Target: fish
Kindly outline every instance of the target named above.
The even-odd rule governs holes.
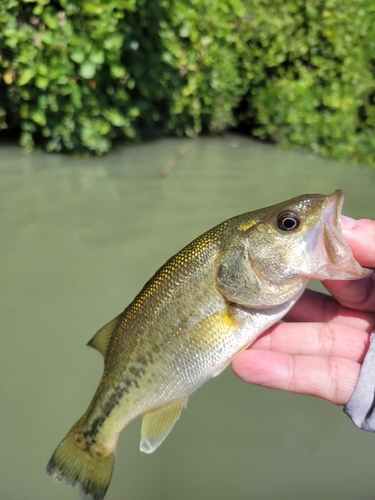
[[[121,430],[136,417],[142,416],[140,451],[152,453],[168,435],[187,403],[189,396],[211,378],[220,374],[238,353],[249,347],[262,332],[283,318],[302,294],[309,279],[324,280],[328,279],[353,280],[369,276],[373,271],[361,267],[354,258],[342,234],[340,220],[344,197],[341,189],[328,196],[319,194],[302,195],[281,203],[230,218],[201,235],[172,257],[158,270],[124,311],[100,329],[88,344],[104,356],[104,371],[95,394],[87,410],[57,447],[47,466],[47,472],[56,480],[79,486],[83,499],[100,500],[104,498],[112,476],[115,449]]]

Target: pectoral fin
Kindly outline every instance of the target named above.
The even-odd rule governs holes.
[[[169,433],[180,416],[182,410],[188,401],[186,400],[173,403],[159,409],[153,412],[143,415],[143,418],[141,430],[141,436],[140,451],[147,453],[151,453],[159,446]]]

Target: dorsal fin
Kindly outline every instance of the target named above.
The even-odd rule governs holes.
[[[88,345],[98,350],[105,358],[108,346],[112,336],[118,324],[121,314],[120,314],[108,323],[101,328],[88,343]]]

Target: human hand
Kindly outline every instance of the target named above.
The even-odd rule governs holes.
[[[252,344],[251,348],[239,354],[232,362],[233,372],[246,382],[268,387],[321,397],[336,404],[344,405],[349,401],[357,382],[362,362],[369,344],[370,333],[375,329],[375,274],[370,277],[354,281],[325,281],[324,284],[332,296],[306,290],[293,308],[284,319],[285,322],[274,325]],[[375,221],[367,220],[356,221],[343,216],[342,221],[343,233],[357,261],[364,267],[375,268]]]

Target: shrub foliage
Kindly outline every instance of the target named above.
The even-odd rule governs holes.
[[[375,4],[372,0],[140,0],[1,0],[0,5],[0,130],[17,126],[21,129],[21,145],[30,150],[37,144],[49,151],[71,151],[78,154],[101,154],[108,151],[114,139],[133,140],[172,134],[192,136],[204,132],[219,132],[240,123],[249,133],[281,143],[308,146],[325,155],[375,164],[375,86],[374,71],[375,35]]]

